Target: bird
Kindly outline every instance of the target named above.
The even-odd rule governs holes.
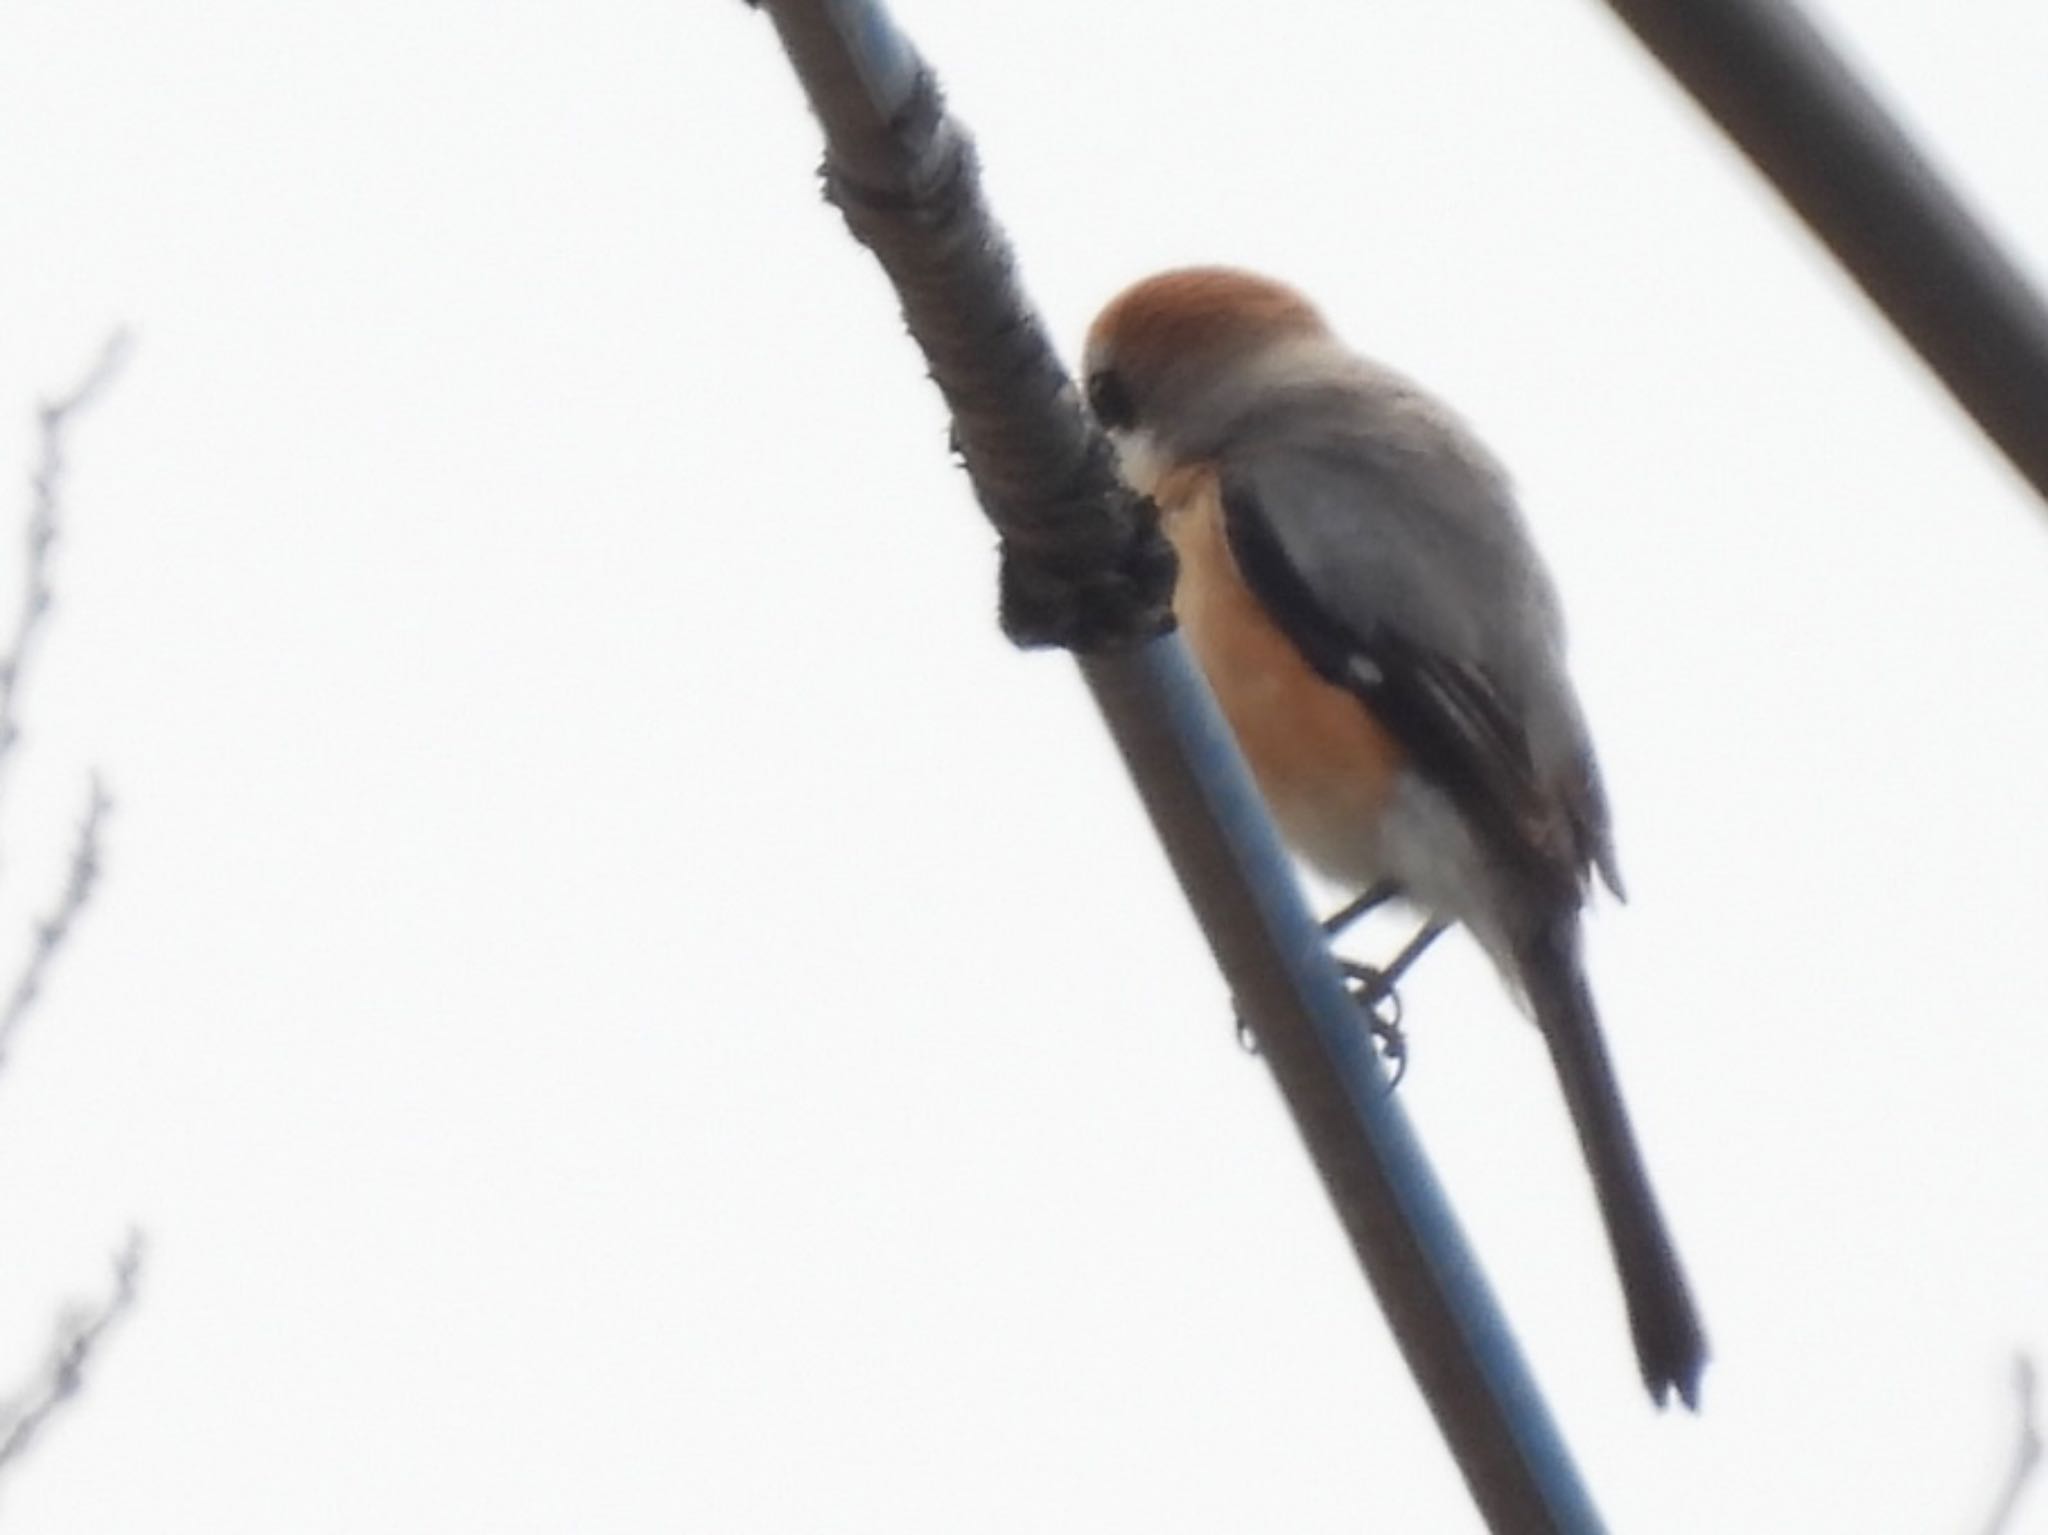
[[[1500,463],[1450,408],[1395,371],[1352,350],[1301,292],[1255,272],[1205,265],[1140,279],[1111,300],[1088,329],[1079,383],[1128,486],[1154,502],[1180,564],[1173,616],[1219,704],[1286,844],[1312,869],[1369,903],[1398,893],[1427,917],[1420,944],[1459,923],[1487,954],[1544,1039],[1584,1157],[1615,1263],[1642,1378],[1657,1406],[1672,1392],[1695,1411],[1708,1349],[1702,1322],[1630,1121],[1582,960],[1581,917],[1596,878],[1622,898],[1607,799],[1580,703],[1567,673],[1561,602]]]

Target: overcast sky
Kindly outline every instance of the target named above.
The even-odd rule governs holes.
[[[51,2],[0,8],[0,552],[13,560],[38,398],[68,386],[120,322],[138,335],[129,370],[74,435],[54,620],[24,699],[25,748],[0,808],[0,958],[57,886],[90,769],[114,791],[104,883],[0,1084],[0,1382],[27,1372],[63,1297],[91,1297],[131,1223],[152,1239],[143,1303],[35,1457],[0,1488],[7,1528],[30,1532],[1468,1530],[1477,1524],[1262,1067],[1233,1044],[1229,1004],[1069,661],[1012,652],[993,629],[994,555],[881,279],[816,196],[817,139],[765,20],[733,0],[603,6]],[[991,195],[1063,345],[1125,281],[1188,260],[1235,260],[1303,285],[1353,341],[1453,398],[1512,467],[1571,612],[1575,668],[1610,782],[1631,902],[1595,912],[1591,959],[1628,1092],[1716,1347],[1698,1419],[1646,1405],[1584,1175],[1540,1043],[1463,940],[1436,951],[1408,987],[1411,1110],[1600,1505],[1618,1530],[1968,1530],[1988,1506],[2016,1430],[2008,1358],[2048,1344],[2048,1066],[2040,956],[2048,919],[2048,527],[2034,501],[1758,181],[1592,0],[1152,5],[905,3],[899,9],[981,141]],[[2034,0],[1835,0],[1822,14],[2023,262],[2048,268],[2048,12]]]

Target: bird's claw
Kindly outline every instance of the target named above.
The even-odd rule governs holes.
[[[1365,1015],[1368,1027],[1382,1060],[1390,1069],[1389,1091],[1398,1087],[1405,1074],[1409,1059],[1405,1032],[1402,1025],[1402,1007],[1399,995],[1389,977],[1376,967],[1340,958],[1339,965],[1344,976],[1346,989]]]

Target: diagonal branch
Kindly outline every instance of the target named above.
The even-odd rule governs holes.
[[[1609,6],[1741,148],[2035,490],[2048,498],[2048,307],[2031,282],[1799,6],[1788,0],[1606,0]]]
[[[1019,282],[1010,246],[983,197],[967,133],[945,108],[932,73],[877,0],[766,0],[765,7],[826,137],[826,194],[890,276],[910,330],[951,408],[956,448],[989,515],[1003,535],[1002,625],[1018,642],[1071,647],[1246,1019],[1252,1028],[1409,1365],[1489,1526],[1521,1535],[1598,1530],[1599,1516],[1386,1078],[1214,700],[1169,622],[1173,563],[1153,513],[1118,486],[1107,447],[1086,417]]]
[[[47,972],[92,893],[101,871],[101,828],[112,802],[96,774],[91,780],[87,811],[79,826],[67,877],[55,907],[36,924],[31,948],[10,995],[0,1007],[0,1070],[4,1067],[16,1033],[41,992]]]
[[[2020,1423],[2014,1454],[1996,1505],[1984,1527],[1985,1535],[2001,1535],[2012,1527],[2011,1522],[2022,1496],[2040,1465],[2045,1449],[2037,1411],[2037,1369],[2031,1356],[2023,1352],[2016,1355],[2013,1362],[2013,1380],[2018,1400]]]
[[[144,1248],[142,1233],[133,1230],[113,1260],[114,1284],[110,1295],[96,1308],[61,1318],[39,1376],[19,1393],[15,1401],[0,1407],[0,1472],[4,1472],[23,1455],[59,1409],[82,1390],[88,1365],[109,1331],[131,1311],[136,1301]]]
[[[59,535],[67,432],[74,418],[97,400],[118,373],[131,348],[131,334],[123,328],[111,334],[91,368],[68,394],[42,403],[39,412],[39,445],[37,461],[31,475],[31,504],[26,530],[25,586],[14,629],[0,658],[0,790],[20,735],[18,694],[29,655],[54,599],[50,571],[52,549]]]

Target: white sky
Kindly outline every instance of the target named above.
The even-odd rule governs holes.
[[[75,436],[57,616],[27,699],[28,743],[0,825],[0,939],[47,902],[93,764],[118,795],[102,892],[0,1084],[0,1381],[27,1370],[60,1296],[92,1293],[131,1221],[153,1238],[144,1305],[1,1503],[22,1532],[1468,1530],[1475,1523],[1262,1069],[1233,1046],[1227,1002],[1069,663],[1011,653],[992,627],[993,553],[879,277],[815,196],[817,141],[765,20],[730,0],[675,5],[30,3],[0,9],[0,522],[23,503],[33,401],[70,383],[117,321],[140,335],[131,371]],[[900,9],[973,126],[1032,289],[1067,342],[1120,284],[1160,265],[1228,258],[1299,281],[1356,341],[1454,398],[1511,464],[1564,589],[1634,899],[1595,918],[1594,965],[1628,1088],[1717,1345],[1699,1420],[1645,1405],[1585,1181],[1538,1042],[1464,944],[1437,953],[1407,991],[1416,1062],[1405,1093],[1601,1505],[1618,1530],[1968,1529],[2009,1453],[2009,1352],[2048,1345],[2048,1057],[2038,960],[2048,908],[2048,528],[2028,496],[1808,240],[1597,5],[904,3]],[[2048,265],[2048,11],[2031,0],[1836,0],[1826,15],[2021,257]]]

